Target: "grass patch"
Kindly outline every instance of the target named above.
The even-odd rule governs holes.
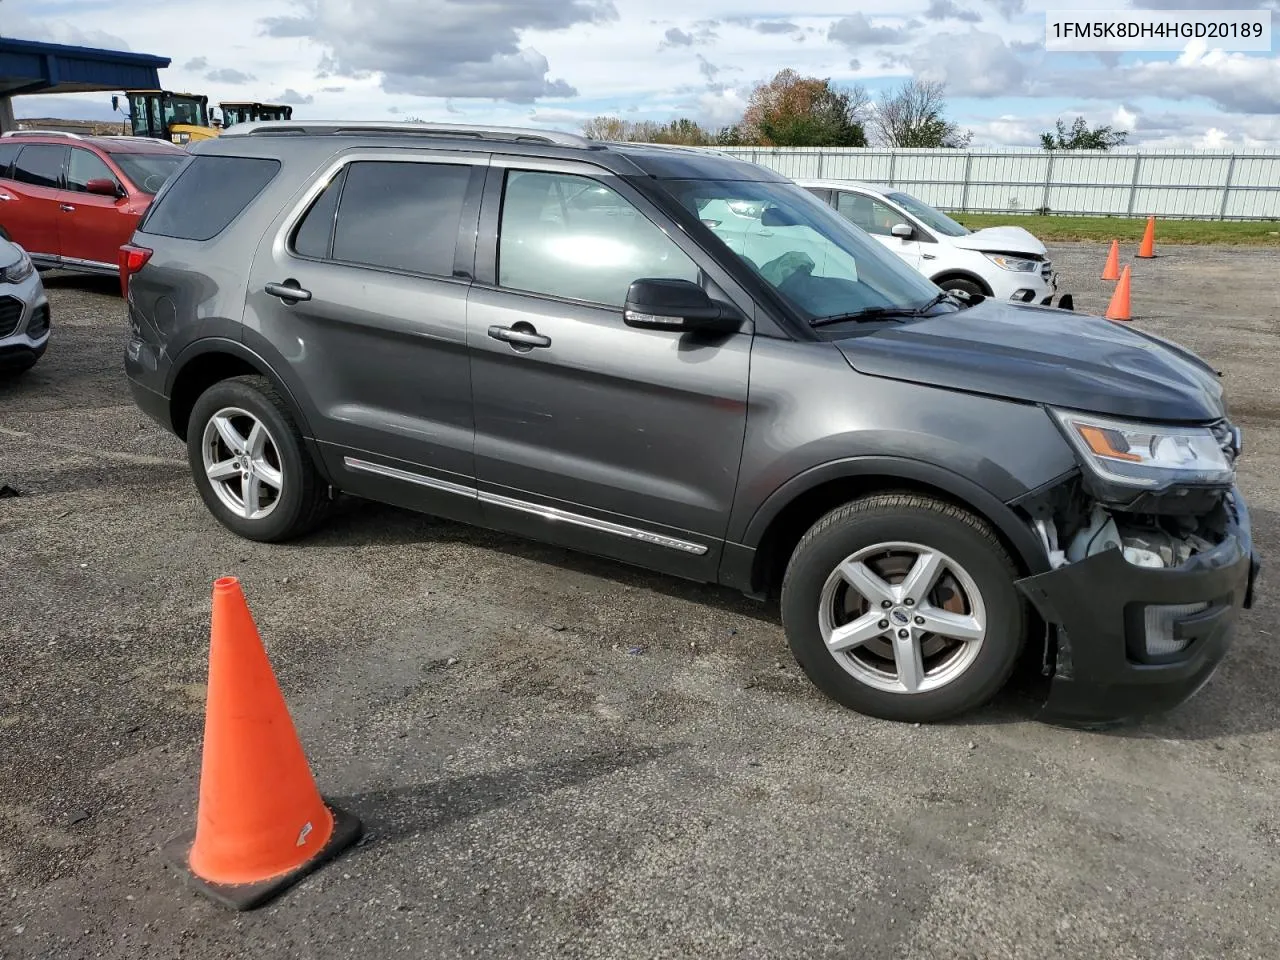
[[[1114,239],[1126,244],[1140,242],[1146,227],[1146,218],[1053,216],[1014,214],[984,214],[952,213],[953,219],[974,230],[995,226],[1021,226],[1044,242],[1081,241],[1109,242]],[[1157,250],[1162,243],[1174,245],[1249,245],[1280,246],[1280,221],[1222,221],[1157,219],[1155,235]]]

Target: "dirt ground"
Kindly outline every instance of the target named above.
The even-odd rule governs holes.
[[[1280,293],[1273,250],[1162,247],[1155,261],[1134,261],[1135,323],[1186,343],[1220,366],[1247,446],[1241,472],[1265,564],[1260,597],[1223,669],[1196,698],[1172,714],[1109,733],[1079,733],[1034,722],[1029,696],[1016,688],[985,713],[940,727],[899,725],[859,717],[818,696],[791,661],[774,610],[734,595],[371,504],[353,504],[310,540],[276,548],[238,541],[211,519],[194,493],[181,446],[131,406],[120,365],[125,326],[115,282],[48,276],[56,334],[44,361],[21,381],[0,385],[0,480],[22,492],[0,505],[0,957],[20,958],[425,957],[616,958],[1029,958],[1280,958],[1280,684],[1278,604],[1268,571],[1280,551]],[[240,577],[323,792],[365,820],[367,840],[266,909],[230,915],[188,890],[157,853],[162,842],[194,825],[212,579],[228,573]],[[1081,310],[1105,309],[1104,246],[1063,244],[1051,250]]]

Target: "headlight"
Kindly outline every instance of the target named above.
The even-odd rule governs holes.
[[[1040,266],[1038,261],[999,254],[984,254],[990,261],[1003,269],[1015,272],[1033,272]]]
[[[0,283],[19,283],[29,278],[35,270],[34,265],[25,250],[19,247],[19,258],[17,262],[0,269]]]
[[[1144,488],[1161,488],[1174,484],[1225,485],[1234,482],[1235,468],[1212,431],[1206,427],[1168,426],[1148,423],[1119,421],[1093,415],[1057,410],[1050,410],[1085,465],[1101,478],[1128,486]]]

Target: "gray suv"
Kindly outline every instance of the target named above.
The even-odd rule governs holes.
[[[273,122],[238,125],[201,144],[161,191],[121,257],[131,331],[125,362],[137,404],[186,442],[196,487],[215,518],[242,537],[276,543],[312,530],[339,492],[377,500],[779,600],[792,653],[818,688],[850,708],[883,718],[931,722],[983,705],[1007,682],[1024,653],[1049,678],[1040,717],[1066,723],[1102,723],[1171,707],[1191,696],[1214,672],[1252,595],[1258,565],[1234,465],[1242,447],[1214,370],[1183,349],[1127,326],[1062,310],[948,295],[802,188],[759,166],[700,150],[597,142],[548,131],[419,125]]]

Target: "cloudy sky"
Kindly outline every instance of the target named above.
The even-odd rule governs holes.
[[[800,0],[791,15],[775,0],[179,0],[0,0],[0,35],[111,47],[168,56],[173,65],[161,75],[167,88],[204,92],[212,101],[243,99],[293,102],[296,116],[323,119],[441,119],[577,128],[585,118],[604,113],[660,120],[683,114],[717,126],[737,120],[752,86],[785,66],[843,84],[861,83],[874,94],[914,76],[947,82],[952,116],[975,133],[975,144],[1032,145],[1057,117],[1078,114],[1131,131],[1130,142],[1200,147],[1280,146],[1280,61],[1274,52],[1246,54],[1194,49],[1183,53],[1103,55],[1044,52],[1045,10],[1254,8],[1276,10],[1280,0],[938,0]],[[17,115],[110,118],[109,94],[99,96],[24,98],[15,103]]]

